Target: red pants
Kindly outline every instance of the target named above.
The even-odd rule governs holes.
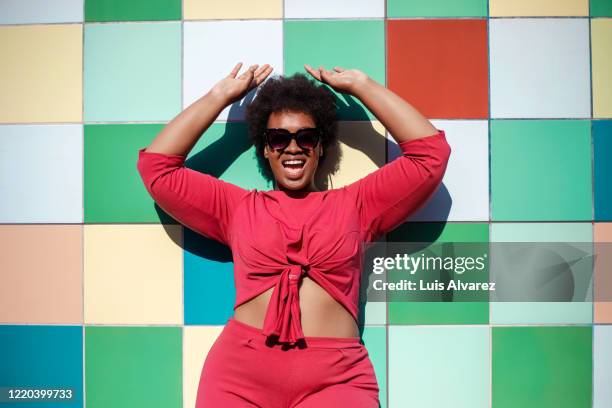
[[[276,408],[329,408],[379,408],[379,389],[369,355],[364,345],[356,338],[322,337],[306,337],[306,347],[287,347],[280,344],[266,345],[266,336],[257,328],[230,317],[221,333],[214,343],[204,362],[197,393],[196,408],[241,407]]]

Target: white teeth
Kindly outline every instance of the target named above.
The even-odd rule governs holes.
[[[286,160],[288,161],[283,161],[283,165],[302,165],[306,162],[303,160]]]

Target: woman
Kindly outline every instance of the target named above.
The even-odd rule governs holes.
[[[376,240],[401,223],[428,200],[442,180],[450,153],[444,132],[437,129],[408,103],[358,70],[335,67],[333,71],[305,66],[306,71],[318,81],[357,98],[377,117],[396,140],[403,155],[363,178],[342,188],[319,191],[313,181],[316,170],[336,136],[335,102],[332,94],[323,85],[317,86],[300,73],[288,78],[272,78],[259,88],[256,97],[247,109],[247,121],[256,149],[274,178],[276,189],[269,191],[248,190],[183,166],[186,157],[200,136],[226,106],[242,98],[265,80],[273,69],[268,65],[254,65],[239,76],[241,62],[207,93],[172,120],[146,149],[139,149],[138,169],[148,191],[160,207],[190,229],[223,243],[232,249],[236,290],[235,314],[230,318],[206,357],[199,384],[196,407],[379,407],[379,389],[368,353],[360,339],[357,323],[363,243]]]

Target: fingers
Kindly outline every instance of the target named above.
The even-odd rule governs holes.
[[[334,69],[336,72],[340,73],[345,71],[345,69],[338,66],[335,66]]]
[[[257,69],[258,65],[259,64],[253,64],[242,74],[237,78],[242,79],[252,79],[252,78],[254,75],[254,71]]]
[[[321,76],[319,71],[318,70],[314,70],[309,64],[305,64],[304,66],[307,72],[316,79],[320,81],[321,81]]]
[[[228,76],[228,77],[235,78],[239,71],[242,65],[242,62],[238,62],[240,63],[237,63]]]

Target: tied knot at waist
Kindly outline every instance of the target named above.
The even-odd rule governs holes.
[[[267,336],[274,336],[278,337],[277,342],[284,343],[295,344],[304,338],[301,323],[301,313],[299,305],[299,290],[298,285],[302,277],[311,270],[310,264],[306,262],[296,264],[288,264],[280,275],[277,283],[275,286],[269,303],[264,322],[263,333]]]

